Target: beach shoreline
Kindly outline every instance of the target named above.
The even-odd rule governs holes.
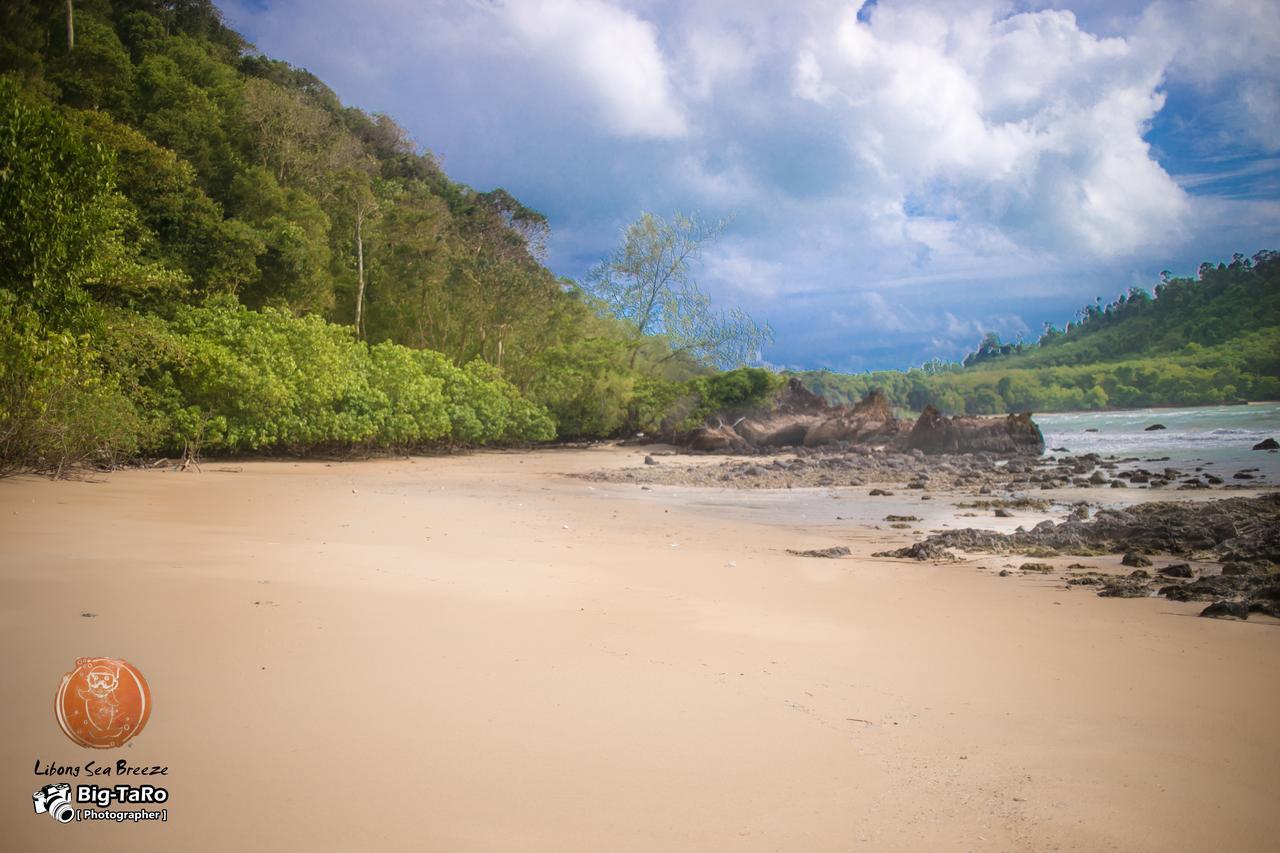
[[[1267,849],[1280,828],[1272,757],[1280,752],[1272,711],[1279,696],[1280,622],[1261,617],[1241,623],[1195,618],[1204,603],[1103,599],[1051,577],[1018,572],[1018,558],[971,555],[950,566],[869,557],[940,526],[1034,525],[1037,511],[1000,519],[958,517],[959,490],[869,498],[864,487],[815,489],[810,504],[852,508],[809,519],[786,516],[779,490],[731,491],[587,480],[589,472],[642,470],[647,448],[606,446],[347,462],[244,461],[207,463],[201,472],[127,471],[70,483],[23,477],[0,482],[0,534],[6,544],[0,611],[11,695],[5,707],[3,832],[21,849],[176,849],[585,850],[1110,849]],[[33,762],[75,764],[117,757],[170,767],[171,819],[164,825],[60,825],[30,816]],[[60,675],[83,655],[117,655],[137,665],[152,683],[155,715],[129,748],[89,755],[60,734],[50,709]],[[1206,500],[1224,493],[1080,490],[1089,501]],[[1119,556],[1047,559],[1056,570],[1077,562],[1120,573]],[[849,546],[846,559],[805,559],[786,550]],[[914,509],[924,520],[903,530],[882,520]],[[1048,490],[1053,518],[1073,499],[1072,490]],[[687,457],[680,464],[718,465],[717,457]]]

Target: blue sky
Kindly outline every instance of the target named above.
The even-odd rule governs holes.
[[[733,218],[727,230],[702,259],[697,280],[720,304],[739,304],[776,329],[764,359],[773,365],[859,371],[961,357],[988,331],[1035,338],[1045,320],[1062,324],[1084,303],[1156,282],[1161,269],[1189,275],[1201,262],[1280,246],[1280,8],[1273,0],[1010,2],[920,0],[751,2],[743,0],[220,0],[228,22],[269,55],[312,70],[351,105],[391,115],[457,179],[483,190],[501,186],[549,217],[553,231],[548,264],[559,274],[578,278],[616,244],[621,229],[645,210]]]

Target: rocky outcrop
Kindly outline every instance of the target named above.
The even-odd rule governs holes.
[[[909,449],[918,449],[926,453],[969,453],[984,452],[1002,455],[1029,454],[1039,455],[1045,448],[1043,435],[1028,413],[1012,414],[1002,418],[992,418],[965,416],[945,417],[932,406],[927,406],[910,432],[907,445]]]
[[[905,424],[894,416],[886,397],[878,390],[872,390],[867,397],[853,407],[840,407],[832,409],[828,415],[819,419],[808,428],[802,442],[805,447],[816,447],[841,442],[873,444],[891,443],[896,445],[905,431]]]
[[[814,448],[835,445],[866,445],[904,452],[917,449],[925,453],[988,453],[1004,456],[1041,453],[1044,448],[1043,437],[1028,413],[1000,418],[966,417],[945,417],[929,406],[915,423],[895,417],[886,396],[876,389],[854,406],[831,406],[793,378],[768,407],[734,417],[721,414],[714,425],[708,424],[686,435],[684,442],[690,449],[709,452],[744,452],[792,447]]]
[[[940,547],[992,553],[1018,553],[1032,555],[1126,553],[1125,565],[1151,565],[1142,554],[1165,553],[1187,557],[1212,557],[1225,561],[1266,565],[1280,564],[1280,491],[1256,498],[1235,498],[1199,503],[1152,502],[1121,509],[1100,509],[1092,520],[1037,524],[1033,530],[1004,534],[970,528],[947,531],[932,535],[923,541]]]

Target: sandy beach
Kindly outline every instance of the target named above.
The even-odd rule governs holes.
[[[1049,576],[996,573],[1022,561],[1005,555],[940,565],[868,557],[954,519],[956,495],[937,492],[918,530],[894,529],[869,519],[922,508],[917,493],[868,500],[865,489],[813,490],[842,509],[803,517],[777,511],[782,495],[589,481],[565,475],[640,465],[645,450],[604,447],[356,462],[209,462],[198,472],[124,471],[66,483],[26,477],[0,481],[0,633],[5,652],[0,829],[7,850],[438,850],[443,851],[1268,850],[1278,837],[1280,621],[1259,616],[1244,622],[1196,618],[1204,603],[1105,599]],[[117,761],[168,767],[169,821],[140,824],[58,823],[32,814],[33,766]],[[155,708],[146,730],[124,749],[91,753],[64,738],[51,711],[60,676],[82,655],[121,656],[149,679]],[[848,545],[853,557],[826,561],[788,555],[786,550]],[[1115,556],[1081,561],[1119,572]],[[1106,499],[1140,500],[1137,490],[1118,490]],[[1048,517],[1023,512],[1006,526]]]

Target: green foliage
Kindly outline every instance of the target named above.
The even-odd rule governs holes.
[[[783,377],[761,368],[740,368],[694,379],[687,384],[685,391],[698,401],[686,419],[686,426],[696,426],[714,414],[721,413],[731,416],[762,404],[770,393],[780,388],[786,381]]]
[[[83,462],[110,463],[137,450],[143,424],[113,376],[103,371],[89,336],[48,329],[31,307],[19,305],[14,293],[0,289],[0,474],[26,468],[63,472],[68,466]]]
[[[882,388],[894,406],[918,410],[929,404],[949,413],[988,414],[1021,411],[1058,411],[1174,405],[1210,405],[1246,400],[1277,399],[1280,386],[1280,255],[1263,251],[1250,260],[1237,255],[1231,264],[1203,264],[1197,280],[1164,277],[1152,296],[1135,288],[1106,307],[1090,306],[1081,312],[1081,319],[1064,330],[1049,328],[1036,345],[1006,345],[990,334],[962,368],[879,372],[854,376],[819,372],[798,374],[809,388],[836,402],[855,402],[874,386]]]
[[[736,367],[758,357],[761,347],[773,339],[769,325],[759,325],[740,309],[716,311],[691,276],[693,262],[724,227],[724,223],[707,224],[696,218],[678,214],[669,222],[647,211],[624,231],[622,243],[607,260],[593,269],[586,285],[591,294],[607,305],[614,315],[628,324],[632,334],[631,367],[650,336],[660,336],[673,353],[688,352],[710,365]]]
[[[356,339],[350,329],[325,322],[316,316],[295,317],[273,308],[251,311],[226,300],[178,310],[168,329],[179,347],[175,357],[161,368],[164,378],[153,382],[173,389],[167,442],[171,448],[181,442],[213,450],[251,451],[271,449],[299,451],[314,447],[410,447],[445,440],[468,444],[507,443],[551,440],[556,432],[549,413],[525,399],[491,367],[479,361],[459,369],[437,353],[409,349],[386,341],[371,347]]]
[[[209,0],[86,0],[75,2],[75,44],[69,44],[65,6],[45,0],[16,0],[0,8],[0,292],[6,293],[2,465],[46,467],[131,453],[261,452],[523,442],[610,434],[677,421],[754,397],[762,385],[751,373],[712,380],[709,363],[742,362],[768,334],[739,312],[714,312],[678,262],[663,284],[675,297],[656,322],[638,329],[572,282],[556,279],[542,263],[549,231],[546,218],[501,188],[481,192],[456,182],[389,117],[347,108],[315,75],[249,51]],[[691,219],[649,220],[675,239],[702,242]]]

